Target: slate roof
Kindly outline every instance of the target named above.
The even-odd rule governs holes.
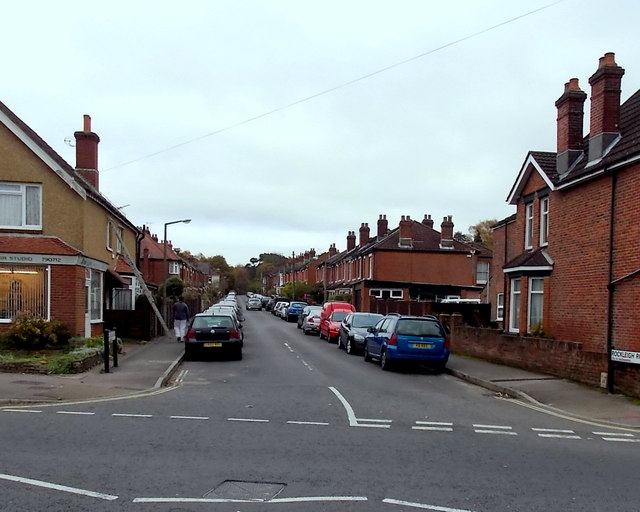
[[[57,237],[42,235],[22,235],[0,234],[0,253],[14,253],[71,256],[83,254],[79,250],[69,245]]]
[[[138,229],[106,198],[94,187],[88,182],[34,131],[4,104],[0,100],[0,111],[6,115],[11,121],[48,156],[58,164],[61,171],[65,173],[86,192],[87,196],[91,198],[108,210],[110,214],[134,231]]]
[[[513,259],[503,267],[506,270],[511,268],[534,267],[548,267],[554,264],[553,262],[546,252],[544,248],[539,248],[533,251],[523,253]]]
[[[532,151],[527,154],[532,156],[549,179],[555,186],[559,187],[580,179],[587,178],[600,172],[604,168],[609,167],[639,154],[640,150],[640,90],[638,90],[620,106],[620,137],[606,155],[595,165],[588,166],[589,160],[589,135],[584,137],[582,143],[583,154],[566,175],[560,177],[557,172],[556,167],[556,152],[550,152]]]

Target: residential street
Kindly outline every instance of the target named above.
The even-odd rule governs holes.
[[[175,374],[179,384],[172,391],[133,399],[3,411],[0,420],[4,448],[0,453],[0,511],[54,510],[214,511],[313,510],[393,511],[398,510],[564,512],[637,511],[640,498],[637,482],[640,443],[619,441],[637,437],[620,429],[603,429],[592,424],[541,413],[445,374],[434,374],[427,370],[382,371],[377,363],[364,363],[361,356],[351,356],[315,336],[304,336],[293,323],[286,323],[264,311],[246,312],[244,360],[185,361]]]

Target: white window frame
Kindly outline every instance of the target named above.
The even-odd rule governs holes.
[[[533,202],[525,204],[525,249],[533,249],[533,232],[534,206]]]
[[[547,196],[540,199],[540,246],[548,246],[549,226],[549,197]]]
[[[512,279],[510,283],[510,291],[509,314],[509,332],[514,333],[519,333],[520,312],[521,300],[521,287],[522,283],[520,278]]]
[[[373,279],[373,265],[374,261],[373,260],[373,254],[369,255],[369,279]]]
[[[540,277],[530,277],[528,285],[528,300],[527,323],[527,330],[529,331],[538,324],[542,324],[544,317],[544,278]],[[536,319],[536,323],[532,323],[532,314],[531,316],[533,297],[536,296],[542,296],[542,302],[540,308],[540,318]],[[540,281],[542,284],[542,290],[534,290],[533,281]]]
[[[0,229],[42,230],[42,185],[29,183],[4,182],[0,182],[0,185],[15,187],[18,189],[14,191],[6,190],[0,190],[0,196],[10,196],[14,197],[19,196],[20,200],[21,216],[19,225],[0,225]],[[37,190],[37,199],[38,203],[37,214],[37,224],[27,224],[27,189]]]
[[[478,261],[476,264],[476,284],[485,284],[488,282],[489,278],[490,267],[489,262],[483,261]],[[486,279],[481,279],[480,276],[482,274],[486,274]],[[487,269],[482,272],[480,269],[480,265]]]
[[[91,278],[89,282],[89,291],[90,303],[89,314],[91,323],[99,323],[103,321],[103,313],[104,303],[103,299],[104,281],[104,273],[91,269]],[[93,313],[97,313],[96,317]]]
[[[168,267],[168,273],[170,276],[173,275],[180,275],[180,263],[176,261],[170,261]]]
[[[403,299],[404,293],[405,292],[401,289],[391,289],[390,292],[390,298],[395,299]]]
[[[504,293],[498,293],[496,297],[496,321],[503,321],[504,319]]]
[[[111,239],[112,223],[108,219],[106,227],[106,247],[108,251],[113,251]]]
[[[122,254],[122,244],[121,239],[123,238],[124,234],[124,229],[120,226],[116,226],[116,233],[117,231],[116,240],[116,253],[118,254]]]

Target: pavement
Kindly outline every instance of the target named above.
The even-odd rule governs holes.
[[[160,391],[171,383],[172,377],[184,356],[184,346],[173,337],[162,336],[147,342],[124,345],[124,353],[119,355],[119,367],[112,367],[106,374],[102,364],[82,374],[68,375],[49,375],[14,373],[0,373],[0,408],[126,398]],[[516,399],[525,406],[558,416],[621,428],[640,429],[640,400],[630,398],[620,394],[611,395],[604,390],[586,386],[564,379],[491,363],[480,359],[452,354],[446,371],[450,374],[504,396]]]

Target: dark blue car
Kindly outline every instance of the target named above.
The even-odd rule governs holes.
[[[283,313],[283,319],[289,322],[296,321],[304,308],[309,304],[305,302],[292,301],[287,307],[286,312],[286,317]]]
[[[436,317],[430,316],[409,316],[394,314],[389,314],[382,319],[374,326],[369,329],[364,341],[364,358],[366,362],[375,359],[380,360],[382,370],[390,370],[398,362],[403,361],[425,363],[439,371],[444,371],[450,354],[449,345],[449,340],[443,327]]]

